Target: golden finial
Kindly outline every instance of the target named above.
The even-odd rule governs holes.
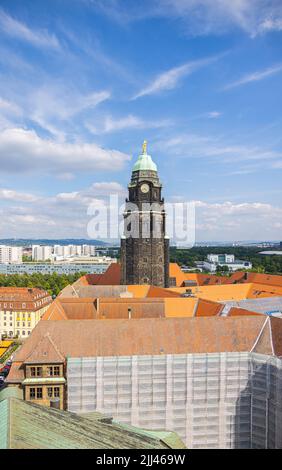
[[[142,146],[142,152],[143,154],[147,154],[147,142],[145,139]]]

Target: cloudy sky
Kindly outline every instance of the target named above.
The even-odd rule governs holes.
[[[139,154],[143,140],[148,139],[148,150],[157,164],[167,202],[196,201],[196,241],[251,240],[282,240],[282,0],[96,0],[0,0],[0,237],[44,237],[54,238],[87,237],[90,204],[107,205],[108,194],[118,194],[123,200],[133,162]]]

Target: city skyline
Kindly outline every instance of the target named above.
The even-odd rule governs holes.
[[[164,0],[143,1],[141,6],[132,1],[58,0],[39,3],[2,0],[0,10],[0,157],[1,165],[0,190],[1,238],[87,238],[87,207],[95,199],[99,207],[105,205],[109,194],[117,194],[124,200],[129,175],[138,156],[144,139],[148,139],[148,151],[157,165],[167,202],[196,201],[196,241],[281,240],[282,217],[281,194],[282,146],[281,133],[282,59],[281,55],[282,9],[279,0],[242,0],[238,2],[220,1]]]

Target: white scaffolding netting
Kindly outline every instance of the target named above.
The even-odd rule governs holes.
[[[67,362],[67,389],[68,410],[79,413],[97,411],[112,415],[116,420],[144,428],[173,430],[179,434],[189,448],[282,448],[282,422],[281,418],[282,386],[281,360],[274,357],[252,353],[222,353],[218,354],[200,354],[117,357],[69,358]]]

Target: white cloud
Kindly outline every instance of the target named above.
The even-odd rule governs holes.
[[[249,240],[271,240],[280,239],[279,232],[279,225],[282,221],[282,208],[269,204],[258,202],[252,202],[234,203],[229,201],[218,203],[208,203],[204,201],[195,201],[196,209],[196,225],[197,241],[210,240],[220,241]]]
[[[197,70],[218,60],[220,56],[211,57],[188,62],[180,66],[172,68],[163,73],[159,75],[147,86],[139,91],[132,99],[136,99],[143,96],[148,95],[156,94],[161,92],[164,90],[170,90],[175,88],[178,84],[181,79],[186,76],[191,74]]]
[[[0,200],[12,201],[16,201],[33,202],[37,201],[40,199],[38,197],[32,194],[20,192],[13,190],[2,188],[0,188]]]
[[[223,136],[209,135],[203,135],[184,133],[169,138],[156,141],[153,147],[158,150],[162,149],[169,155],[183,159],[203,159],[216,160],[222,163],[230,164],[235,172],[246,170],[250,173],[264,168],[269,169],[277,167],[282,157],[282,153],[278,151],[249,143],[245,144],[231,142]],[[234,169],[234,162],[236,162],[236,168]],[[248,162],[248,168],[244,167]],[[241,168],[239,165],[243,165]]]
[[[20,198],[21,194],[14,191],[15,195],[10,198],[9,210],[0,208],[1,225],[0,230],[0,238],[13,237],[47,237],[52,238],[87,237],[87,226],[95,210],[109,208],[109,194],[118,194],[120,203],[123,203],[126,195],[126,189],[116,181],[103,182],[96,182],[89,187],[69,192],[64,192],[48,197],[40,197],[29,194],[27,199]],[[230,201],[224,201],[213,203],[200,200],[195,202],[196,210],[196,241],[211,240],[219,241],[226,240],[275,239],[280,239],[282,220],[282,208],[270,204],[259,202],[243,202],[237,203]],[[180,202],[186,199],[175,195],[174,201]],[[21,205],[13,205],[16,201]],[[34,201],[29,200],[33,196]],[[108,223],[114,224],[112,220]],[[91,211],[87,210],[91,207]]]
[[[54,238],[87,237],[87,226],[89,221],[97,209],[104,209],[109,208],[110,201],[109,195],[117,195],[122,204],[126,195],[126,190],[122,185],[115,181],[103,182],[96,182],[86,188],[74,191],[59,193],[53,196],[39,198],[37,195],[28,195],[33,196],[34,200],[32,205],[28,197],[20,199],[20,194],[15,191],[15,196],[10,198],[10,205],[7,211],[8,201],[3,209],[0,196],[0,215],[1,219],[0,232],[0,238],[13,237],[25,237],[29,238],[44,237]]]
[[[4,112],[5,113],[14,115],[18,115],[22,114],[22,112],[21,108],[17,105],[0,97],[0,112]]]
[[[263,70],[255,72],[244,76],[242,78],[227,85],[222,89],[226,90],[231,89],[240,86],[253,82],[260,81],[268,77],[278,73],[282,71],[282,64],[278,64]]]
[[[78,142],[72,143],[66,142],[62,143],[40,137],[32,130],[28,130],[17,128],[12,129],[6,129],[0,133],[0,161],[2,171],[13,172],[27,171],[51,172],[59,173],[101,170],[106,170],[113,171],[122,169],[124,165],[131,158],[127,155],[117,150],[107,149],[102,148],[94,143],[82,143]]]
[[[107,2],[99,0],[89,0],[90,4],[99,8],[110,18],[117,21],[121,24],[126,24],[135,21],[141,21],[148,18],[163,17],[180,21],[182,28],[187,34],[192,35],[224,34],[236,29],[240,29],[250,36],[255,37],[256,35],[273,31],[280,31],[282,27],[282,9],[281,0],[143,0],[142,3],[134,2],[125,6],[123,0],[108,0]]]
[[[221,117],[223,113],[221,112],[215,111],[210,112],[206,113],[206,116],[211,119],[215,119],[220,117],[220,115]]]
[[[30,116],[32,120],[39,124],[42,128],[46,129],[50,133],[57,136],[62,140],[63,133],[59,124],[63,121],[67,121],[86,110],[91,110],[104,101],[109,99],[111,95],[110,91],[105,90],[89,93],[84,95],[76,90],[57,85],[56,87],[47,86],[43,86],[38,89],[31,92],[25,100],[26,102],[26,106],[30,111]]]
[[[0,29],[7,35],[30,43],[37,47],[41,48],[41,47],[57,49],[60,47],[59,41],[55,35],[49,33],[45,30],[34,30],[30,28],[25,24],[17,20],[6,13],[2,10],[0,10]]]
[[[278,18],[267,18],[263,20],[258,29],[260,34],[261,33],[275,31],[281,31],[282,29],[282,17]]]
[[[92,123],[87,123],[86,126],[93,134],[104,134],[108,133],[121,131],[125,129],[138,129],[159,128],[168,126],[173,123],[169,120],[154,120],[156,121],[149,120],[145,120],[137,116],[131,114],[121,118],[114,118],[111,116],[106,116],[103,120],[99,118],[99,123],[93,125]]]

